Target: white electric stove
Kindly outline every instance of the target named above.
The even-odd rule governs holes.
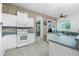
[[[19,47],[23,46],[28,45],[29,41],[28,36],[27,29],[17,29],[17,47]]]

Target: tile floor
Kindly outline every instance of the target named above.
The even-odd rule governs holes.
[[[4,55],[5,56],[48,56],[49,54],[49,50],[48,43],[41,39],[37,39],[39,40],[36,40],[36,42],[31,44],[30,45],[19,48],[15,48],[7,50]]]

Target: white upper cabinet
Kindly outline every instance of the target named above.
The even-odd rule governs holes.
[[[6,14],[2,14],[3,26],[16,26],[16,15]]]
[[[33,18],[29,18],[27,13],[25,13],[17,12],[17,27],[34,27],[34,19]]]
[[[2,16],[2,21],[3,19],[2,23],[3,21],[3,26],[10,26],[23,27],[34,27],[34,18],[29,18],[27,13],[23,13],[17,12],[17,17],[16,15],[6,14],[3,13]]]
[[[27,27],[27,25],[28,15],[25,13],[17,12],[17,27]]]
[[[27,23],[28,27],[34,27],[34,19],[32,18],[28,18]]]

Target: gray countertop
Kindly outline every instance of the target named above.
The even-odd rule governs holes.
[[[2,32],[2,37],[3,37],[7,35],[17,35],[17,32]],[[27,32],[27,34],[31,34],[36,32]]]
[[[75,40],[75,36],[68,36],[60,33],[58,34],[48,34],[48,39],[50,43],[50,41],[64,46],[77,50],[78,50],[78,43],[76,39]]]

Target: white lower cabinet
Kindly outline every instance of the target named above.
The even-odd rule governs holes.
[[[3,37],[3,40],[4,44],[3,42],[4,50],[12,48],[15,48],[17,43],[17,39],[16,35],[5,35],[7,36]]]
[[[2,42],[3,54],[2,52],[3,56],[7,48],[6,47],[6,37],[3,37],[2,40],[3,40]]]
[[[7,49],[16,48],[17,46],[17,35],[7,35],[3,37],[3,49],[4,53]],[[35,33],[29,33],[27,34],[28,38],[27,37],[28,41],[23,43],[23,44],[27,43],[26,44],[34,43],[35,41]]]
[[[29,42],[31,43],[35,42],[35,33],[29,33],[28,36]]]
[[[2,55],[4,55],[6,50],[11,48],[15,48],[16,46],[16,35],[7,35],[3,37],[2,40],[2,45],[3,51]]]

